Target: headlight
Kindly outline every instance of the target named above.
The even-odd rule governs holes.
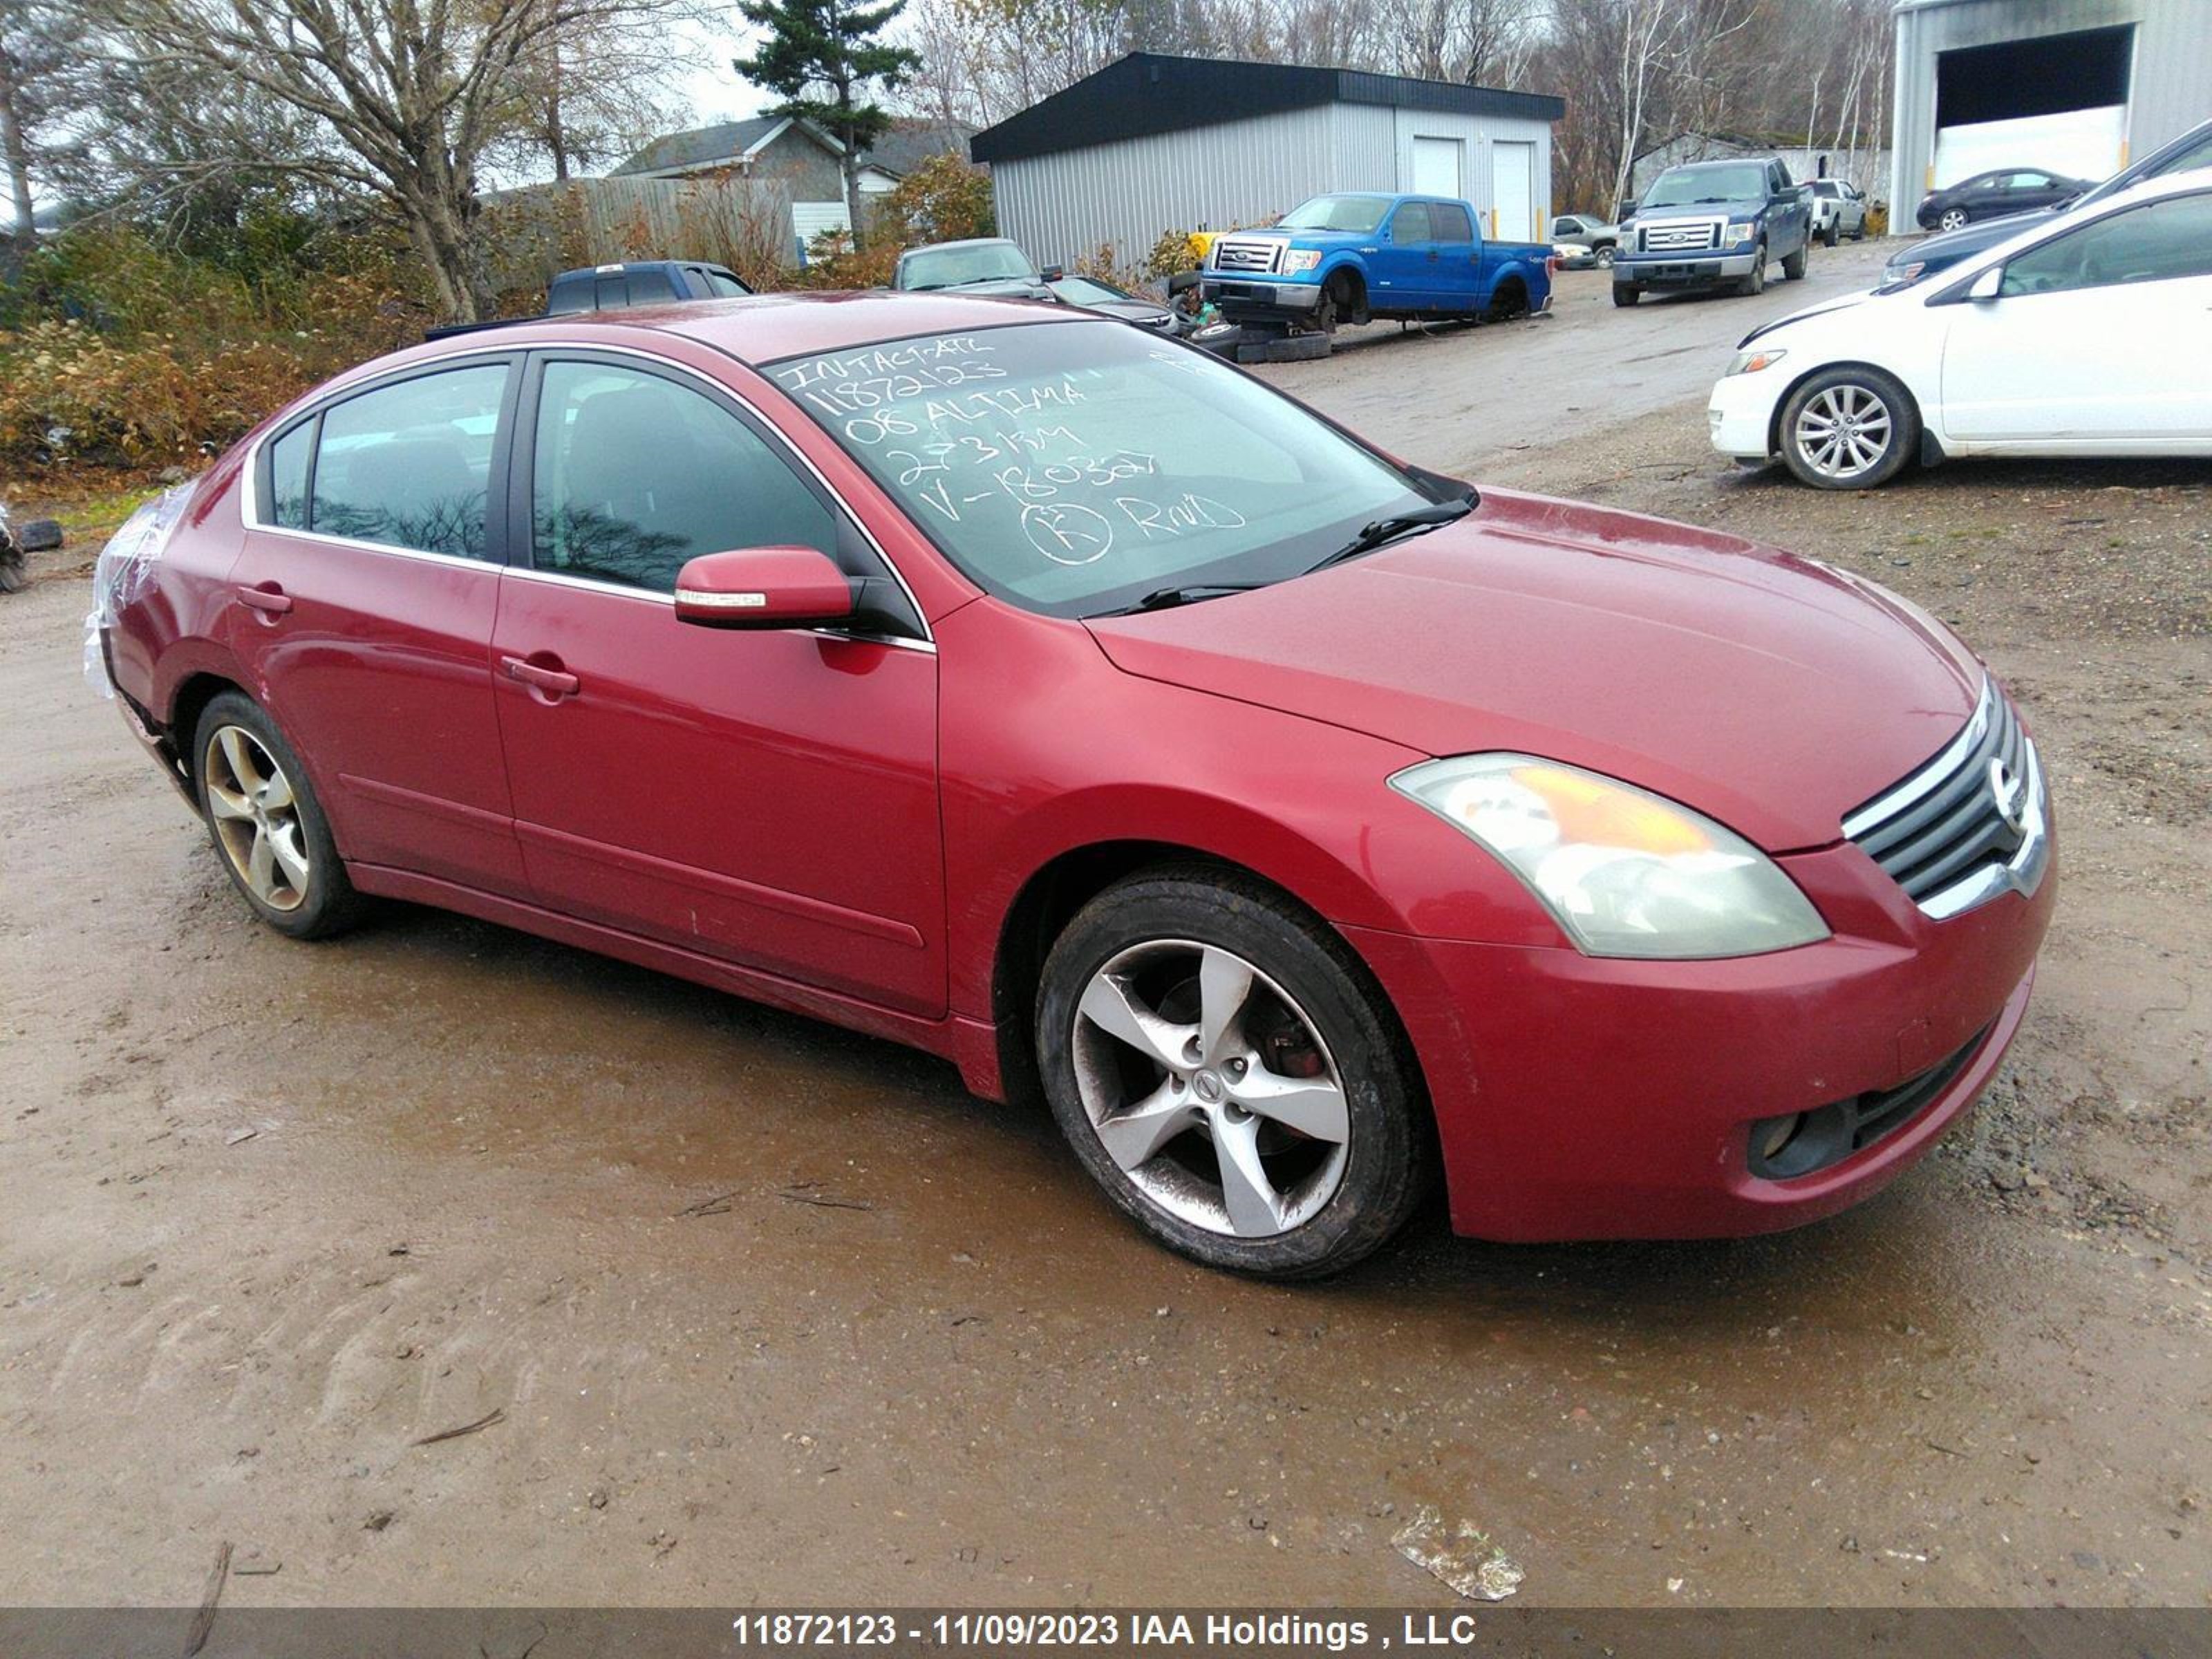
[[[1319,264],[1322,256],[1319,251],[1295,250],[1288,251],[1284,269],[1287,274],[1295,274],[1312,270]]]
[[[1728,233],[1732,246],[1741,246],[1754,242],[1758,234],[1758,228],[1755,222],[1730,223]]]
[[[1728,376],[1759,372],[1784,360],[1788,355],[1786,349],[1753,348],[1738,352],[1725,372]]]
[[[1591,956],[1677,959],[1726,957],[1779,951],[1825,939],[1829,931],[1804,895],[1764,854],[1717,823],[1657,795],[1578,768],[1518,754],[1483,754],[1424,762],[1390,777],[1390,786],[1445,820],[1495,855],[1542,902],[1579,950]]]

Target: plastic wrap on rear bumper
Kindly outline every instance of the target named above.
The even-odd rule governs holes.
[[[1875,1192],[1920,1157],[1987,1085],[2023,1016],[2057,882],[2048,878],[2033,898],[2009,894],[1948,922],[1930,922],[1855,848],[1845,845],[1784,861],[1839,930],[1829,941],[1765,956],[1698,963],[1590,958],[1570,949],[1477,945],[1347,928],[1345,933],[1381,979],[1412,1036],[1437,1114],[1456,1231],[1502,1241],[1716,1237],[1776,1231],[1828,1216]],[[1786,1181],[1751,1174],[1749,1134],[1755,1121],[1902,1085],[1973,1044],[1966,1060],[1932,1100],[1873,1144],[1817,1172]]]

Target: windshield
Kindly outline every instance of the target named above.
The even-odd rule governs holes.
[[[1379,227],[1391,198],[1363,195],[1318,196],[1304,203],[1284,216],[1277,223],[1282,228],[1321,230],[1364,234],[1372,233]]]
[[[939,289],[980,281],[1036,279],[1036,274],[1026,256],[1011,242],[994,242],[966,246],[951,246],[923,250],[905,256],[898,267],[898,286],[904,290]]]
[[[1088,616],[1127,605],[1163,586],[1275,582],[1301,573],[1377,519],[1429,505],[1409,477],[1289,399],[1200,352],[1105,319],[1012,325],[957,335],[919,337],[769,365],[774,378],[979,586],[1026,609],[1060,617]]]
[[[1639,204],[1645,209],[1713,204],[1765,198],[1766,192],[1766,171],[1762,164],[1750,163],[1746,165],[1690,170],[1673,170],[1662,175]]]
[[[1080,276],[1070,276],[1048,284],[1054,293],[1064,301],[1079,305],[1094,305],[1101,302],[1126,301],[1132,297],[1125,292],[1100,282]]]

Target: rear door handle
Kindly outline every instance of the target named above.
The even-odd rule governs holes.
[[[269,582],[256,586],[240,588],[237,597],[241,603],[267,617],[280,616],[291,611],[294,602],[276,582]]]
[[[513,656],[503,656],[501,659],[501,669],[508,678],[554,698],[573,696],[579,692],[580,682],[575,675]]]

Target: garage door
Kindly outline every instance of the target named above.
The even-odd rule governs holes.
[[[1534,197],[1534,144],[1529,142],[1497,141],[1492,143],[1494,233],[1499,240],[1519,240],[1532,239],[1537,234]]]
[[[1463,200],[1466,191],[1462,171],[1462,142],[1457,138],[1417,136],[1413,138],[1412,192]]]
[[[1982,171],[2028,167],[2091,179],[2103,179],[2124,164],[2133,49],[2133,27],[2123,25],[1946,52],[1937,58],[1936,140],[1928,185],[1939,190]]]

